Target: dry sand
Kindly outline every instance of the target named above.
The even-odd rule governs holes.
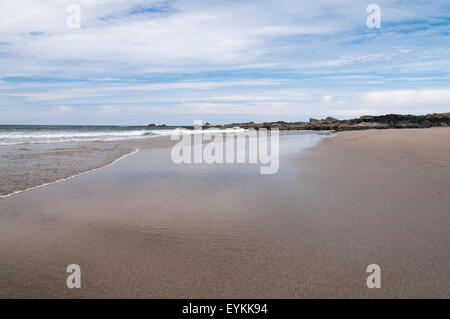
[[[139,153],[103,170],[68,181],[0,200],[0,298],[71,298],[103,297],[194,298],[267,298],[340,297],[344,298],[415,297],[449,297],[450,249],[450,128],[344,132],[301,155],[282,157],[279,175],[263,176],[250,166],[216,165],[176,166],[170,163],[169,149],[153,149]],[[82,270],[82,289],[66,289],[66,265],[78,263]],[[367,289],[365,268],[371,263],[380,264],[382,273],[380,289]]]

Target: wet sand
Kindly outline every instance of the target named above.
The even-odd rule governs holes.
[[[143,139],[116,141],[80,142],[52,143],[0,146],[0,197],[48,183],[67,178],[74,175],[100,168],[113,162],[117,159],[138,149],[142,149],[166,147],[173,144],[168,137],[161,137]]]
[[[376,130],[340,133],[336,138],[324,139],[319,146],[302,153],[295,153],[295,136],[286,141],[290,151],[282,153],[279,173],[275,175],[259,175],[259,165],[209,165],[203,164],[175,165],[170,162],[170,148],[153,148],[137,153],[107,168],[68,181],[0,200],[0,298],[99,298],[103,297],[124,298],[310,298],[449,297],[450,237],[450,131],[447,127],[416,130]],[[381,289],[367,289],[365,268],[371,263],[380,264],[382,273]],[[82,272],[82,289],[70,289],[66,287],[66,265],[80,264]]]

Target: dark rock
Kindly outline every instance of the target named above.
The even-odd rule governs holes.
[[[209,127],[227,128],[238,127],[247,129],[252,128],[256,129],[263,128],[271,129],[272,128],[277,128],[281,130],[333,130],[338,131],[353,130],[376,129],[399,128],[426,128],[440,126],[450,126],[450,113],[442,113],[438,114],[430,114],[417,116],[413,115],[407,115],[391,114],[376,116],[372,116],[368,115],[353,119],[345,120],[339,120],[332,117],[328,117],[323,120],[319,120],[312,118],[307,122],[288,122],[282,121],[258,123],[251,122],[241,123],[236,123],[221,125],[210,125]]]
[[[156,125],[158,124],[152,123],[147,126],[149,127],[166,127],[166,124]]]
[[[329,122],[335,122],[339,120],[337,119],[329,116],[325,118],[324,121]]]
[[[251,122],[226,124],[220,125],[211,125],[207,123],[203,126],[206,128],[227,128],[240,127],[246,129],[254,129],[267,128],[265,129],[277,128],[280,130],[331,130],[338,131],[355,130],[376,129],[399,128],[426,128],[440,126],[450,126],[450,113],[441,113],[439,114],[430,114],[417,116],[413,115],[407,115],[391,114],[376,116],[365,115],[358,118],[346,120],[338,120],[332,117],[328,117],[322,120],[311,118],[309,122],[288,122],[282,121],[258,123]],[[184,128],[192,129],[192,126],[185,126]]]

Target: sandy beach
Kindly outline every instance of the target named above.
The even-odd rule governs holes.
[[[175,165],[170,160],[170,147],[163,143],[147,148],[108,167],[73,179],[6,198],[0,199],[0,298],[358,298],[449,298],[450,249],[450,128],[399,129],[341,132],[335,137],[323,139],[319,146],[295,153],[295,135],[285,140],[294,150],[281,154],[279,174],[259,175],[256,165],[208,164]],[[77,263],[82,269],[82,289],[66,288],[66,266]],[[366,267],[370,264],[380,264],[382,274],[381,289],[368,289]]]

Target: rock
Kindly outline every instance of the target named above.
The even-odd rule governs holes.
[[[319,120],[312,118],[307,122],[288,122],[282,121],[258,123],[251,122],[226,124],[222,125],[210,125],[206,122],[205,126],[210,127],[225,128],[240,127],[246,129],[252,129],[267,128],[265,129],[277,128],[281,130],[333,130],[338,131],[371,129],[404,128],[424,128],[440,126],[450,126],[450,113],[442,113],[438,114],[430,114],[417,116],[413,115],[407,115],[391,114],[376,116],[372,116],[368,115],[353,119],[345,120],[338,120],[329,116],[323,120]],[[185,127],[191,129],[193,127]]]
[[[158,124],[152,123],[147,126],[149,127],[166,127],[166,124],[156,125]]]
[[[339,120],[337,119],[329,116],[325,118],[324,121],[329,122],[335,122]]]

